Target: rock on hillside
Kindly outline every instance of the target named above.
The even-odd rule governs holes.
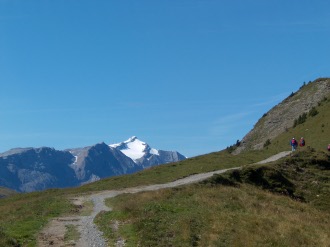
[[[17,192],[13,190],[3,187],[0,186],[0,199],[6,197],[17,194]]]
[[[263,148],[263,146],[267,139],[272,139],[284,132],[289,128],[293,126],[294,120],[298,118],[301,114],[309,112],[311,108],[316,106],[323,98],[328,96],[330,92],[330,78],[320,78],[301,87],[297,92],[293,94],[274,107],[261,118],[254,127],[242,140],[240,146],[232,154],[238,154],[245,150],[258,150]]]

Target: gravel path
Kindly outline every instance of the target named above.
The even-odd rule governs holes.
[[[87,200],[92,200],[94,204],[94,209],[92,215],[87,217],[82,217],[81,222],[79,229],[81,233],[81,238],[77,246],[88,247],[103,247],[108,246],[102,236],[102,234],[96,227],[93,221],[97,214],[103,211],[107,211],[112,210],[103,203],[106,198],[111,198],[124,193],[136,193],[144,191],[152,191],[166,188],[170,188],[197,182],[213,176],[213,174],[218,174],[223,173],[230,170],[239,168],[231,168],[217,171],[194,175],[168,183],[162,184],[151,185],[135,187],[122,190],[118,191],[105,191],[94,194],[90,196]],[[124,242],[118,239],[117,246],[124,246]]]
[[[256,163],[257,164],[263,164],[278,160],[279,159],[284,157],[292,153],[292,151],[284,151],[282,152],[281,152],[266,159]]]
[[[66,246],[93,247],[106,247],[107,245],[106,241],[102,236],[102,232],[98,230],[93,221],[97,214],[103,211],[110,211],[111,209],[106,206],[104,202],[105,198],[111,198],[124,193],[136,193],[144,191],[153,191],[166,188],[170,188],[198,182],[208,178],[216,174],[220,174],[233,169],[238,169],[241,167],[236,167],[234,168],[226,169],[194,175],[168,183],[142,186],[115,191],[116,190],[99,192],[79,199],[77,204],[82,203],[85,201],[92,201],[94,205],[93,211],[90,216],[79,216],[63,217],[52,220],[44,230],[38,236],[38,247],[53,246],[59,247]],[[76,225],[80,233],[80,240],[76,243],[65,243],[64,236],[67,225]],[[255,164],[262,164],[276,160],[289,154],[292,152],[282,152],[265,160],[261,161]],[[118,239],[116,246],[118,247],[125,246],[124,240]]]

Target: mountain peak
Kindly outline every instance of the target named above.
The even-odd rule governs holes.
[[[132,137],[125,141],[117,144],[113,144],[109,145],[111,148],[116,149],[120,151],[125,155],[133,160],[137,164],[142,165],[144,168],[152,166],[166,163],[173,162],[185,159],[186,157],[174,151],[167,151],[155,149],[150,147],[147,143],[140,140],[135,136]]]
[[[135,136],[130,137],[126,142],[125,140],[125,143],[130,142],[134,142],[134,141],[139,139]]]
[[[125,141],[118,144],[113,144],[109,145],[110,147],[118,149],[127,156],[131,158],[131,159],[135,161],[138,159],[142,158],[150,149],[149,145],[144,142],[140,140],[135,136],[132,136],[132,137]]]

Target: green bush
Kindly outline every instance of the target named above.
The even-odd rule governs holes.
[[[311,107],[313,108],[309,111],[309,116],[313,117],[317,115],[319,113],[315,107]]]
[[[270,145],[271,144],[270,139],[267,139],[263,146],[264,148]]]
[[[299,115],[298,119],[295,119],[294,122],[293,128],[297,127],[296,126],[305,122],[307,118],[307,113],[303,113],[302,115]]]

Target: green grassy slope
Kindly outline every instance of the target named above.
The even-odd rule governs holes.
[[[235,157],[225,150],[192,158],[178,162],[154,167],[134,174],[117,177],[113,177],[96,182],[97,183],[88,184],[72,190],[72,193],[81,193],[101,190],[125,188],[141,185],[165,183],[194,174],[217,170],[249,164],[259,161],[274,154],[274,150],[268,150],[265,152],[257,151],[249,152]]]
[[[105,232],[111,244],[120,236],[127,240],[127,246],[266,246],[327,246],[330,240],[329,231],[330,216],[329,212],[323,212],[308,204],[293,200],[288,197],[268,192],[251,185],[243,183],[238,187],[218,185],[192,185],[177,189],[165,190],[158,192],[150,192],[132,195],[126,195],[120,196],[107,202],[114,208],[113,212],[100,215],[97,222]],[[114,231],[109,227],[114,220],[121,221],[119,231]]]
[[[36,234],[50,219],[63,214],[67,214],[74,210],[74,208],[66,198],[65,191],[55,190],[49,190],[44,192],[21,194],[16,195],[0,200],[0,246],[36,246]]]

